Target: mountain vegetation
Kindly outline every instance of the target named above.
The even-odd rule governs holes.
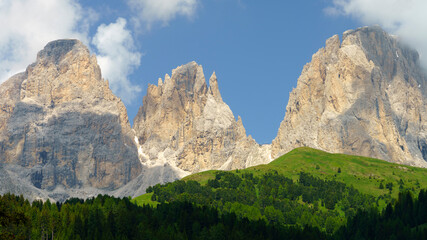
[[[278,174],[289,178],[294,181],[298,180],[301,172],[309,174],[320,179],[337,181],[353,187],[361,193],[367,194],[376,197],[385,196],[394,198],[398,197],[399,192],[406,190],[415,193],[419,191],[422,186],[427,186],[427,169],[414,167],[392,163],[377,159],[365,157],[342,154],[333,154],[319,150],[306,147],[301,147],[293,150],[268,164],[255,166],[237,171],[239,175],[247,173],[251,173],[255,176],[259,176],[270,171],[277,171]],[[214,179],[216,171],[212,170],[191,175],[183,179],[184,181],[193,180],[205,185],[209,179]],[[380,206],[385,207],[384,201]]]
[[[233,213],[242,218],[247,218],[254,221],[263,220],[271,224],[302,227],[308,225],[322,230],[328,233],[332,233],[346,222],[346,218],[355,215],[357,211],[378,207],[378,198],[360,192],[354,188],[333,180],[323,180],[303,172],[299,176],[298,182],[279,174],[275,171],[268,172],[258,177],[250,173],[239,174],[219,171],[212,180],[208,180],[207,186],[192,180],[186,181],[177,181],[163,185],[158,185],[148,188],[147,192],[154,192],[151,199],[162,203],[167,202],[191,202],[201,206],[213,206],[222,213]]]
[[[222,214],[233,213],[240,218],[246,218],[253,221],[262,220],[270,224],[279,224],[285,226],[310,226],[330,235],[347,226],[349,219],[353,219],[362,212],[382,211],[396,203],[400,193],[405,192],[415,196],[420,192],[421,188],[427,186],[426,169],[404,166],[376,159],[342,154],[332,154],[305,147],[296,149],[266,165],[261,165],[246,169],[231,171],[209,171],[191,175],[181,180],[163,185],[159,184],[147,189],[147,194],[132,200],[138,204],[152,204],[188,201],[200,206],[213,206]]]
[[[396,204],[388,204],[386,208],[382,211],[378,211],[378,209],[373,208],[367,211],[360,211],[354,217],[350,218],[346,226],[339,229],[334,236],[335,239],[421,239],[427,239],[427,190],[421,190],[416,200],[410,192],[404,192],[400,193]]]
[[[326,235],[315,228],[305,227],[306,228],[288,227],[277,224],[269,224],[261,220],[255,221],[239,218],[234,213],[221,214],[214,208],[206,206],[200,206],[187,202],[162,203],[155,208],[149,205],[138,206],[130,202],[129,198],[116,198],[105,195],[99,195],[95,198],[84,200],[74,198],[62,203],[53,204],[49,201],[35,201],[31,203],[20,196],[6,194],[0,197],[0,239],[82,239],[145,239],[149,240],[158,239],[287,239],[326,239]]]
[[[299,148],[266,165],[262,165],[243,170],[225,171],[210,171],[192,175],[184,179],[170,183],[149,187],[146,194],[134,199],[126,198],[118,198],[102,195],[84,200],[76,198],[69,199],[63,203],[37,200],[30,202],[23,197],[10,194],[0,195],[0,239],[7,239],[268,239],[425,239],[427,235],[427,191],[421,188],[425,186],[424,169],[408,167],[368,158],[338,154],[332,154],[308,148]]]

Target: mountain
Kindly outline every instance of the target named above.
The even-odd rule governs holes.
[[[252,221],[263,220],[270,224],[276,224],[293,227],[300,227],[307,226],[319,229],[326,234],[332,234],[342,227],[358,213],[365,211],[371,211],[375,214],[385,209],[392,210],[393,203],[402,200],[402,191],[407,196],[424,195],[427,182],[427,169],[401,165],[377,159],[341,154],[333,154],[306,147],[302,147],[293,150],[268,164],[256,166],[241,170],[225,171],[212,170],[188,176],[181,180],[162,185],[156,185],[147,189],[147,194],[131,200],[139,205],[150,204],[159,208],[160,204],[168,203],[189,202],[201,207],[213,207],[223,214],[235,214],[236,218]],[[405,218],[412,226],[414,230],[416,226],[422,227],[427,221],[427,217],[421,217],[417,223],[410,221],[415,218]],[[412,208],[412,197],[403,208],[419,212],[417,207]],[[390,223],[393,228],[399,227]],[[336,239],[332,237],[327,239]]]
[[[164,81],[160,78],[157,86],[149,85],[146,95],[143,99],[143,104],[134,120],[134,129],[140,145],[139,150],[141,161],[149,166],[167,163],[181,172],[181,176],[204,170],[215,169],[231,169],[244,168],[270,161],[270,145],[260,146],[251,136],[247,136],[240,117],[236,120],[228,105],[224,102],[219,91],[217,78],[214,72],[210,78],[208,88],[204,75],[202,66],[194,62],[190,62],[173,70],[172,76],[166,75]]]
[[[236,120],[228,105],[223,101],[219,91],[217,78],[214,72],[210,78],[208,88],[204,75],[202,67],[195,62],[191,62],[173,69],[171,78],[167,73],[164,79],[158,79],[158,85],[149,85],[141,106],[134,120],[133,130],[135,134],[135,142],[138,148],[139,158],[144,168],[141,174],[123,187],[113,192],[114,196],[130,196],[135,197],[145,193],[146,188],[159,183],[172,182],[193,173],[213,169],[221,169],[226,170],[239,169],[270,162],[270,145],[259,146],[251,136],[247,136],[240,117]]]
[[[146,188],[155,184],[174,181],[190,174],[212,169],[226,170],[247,168],[255,165],[269,163],[272,159],[297,147],[306,146],[333,152],[366,156],[409,165],[427,167],[426,76],[419,65],[417,52],[406,46],[398,38],[388,34],[378,27],[367,27],[345,32],[341,42],[338,35],[326,40],[326,46],[318,51],[304,68],[296,88],[291,93],[285,117],[271,145],[259,145],[252,137],[247,135],[241,118],[236,119],[220,94],[216,73],[212,74],[207,85],[202,66],[194,62],[179,66],[157,84],[148,86],[147,93],[131,128],[125,107],[119,98],[115,96],[102,76],[95,58],[79,40],[59,40],[48,43],[37,55],[37,60],[23,72],[12,77],[0,86],[0,193],[10,192],[25,195],[28,199],[45,198],[63,200],[69,197],[87,197],[102,193],[118,196],[137,196],[145,193]]]
[[[88,49],[79,40],[59,40],[48,43],[44,49],[38,53],[36,62],[27,67],[25,72],[15,75],[0,86],[0,150],[1,192],[9,192],[26,195],[29,199],[40,198],[65,199],[71,196],[86,197],[93,194],[112,191],[119,188],[129,182],[141,173],[143,167],[139,161],[133,133],[129,123],[125,106],[109,89],[108,82],[103,80],[95,56],[91,56]]]
[[[420,66],[418,53],[404,44],[396,37],[388,34],[378,27],[365,27],[344,32],[341,42],[337,34],[326,41],[326,46],[313,55],[311,62],[304,66],[296,87],[290,94],[285,117],[280,126],[277,137],[272,141],[272,156],[276,157],[297,147],[306,146],[331,152],[353,154],[378,158],[393,162],[416,166],[427,167],[427,78]]]
[[[21,194],[30,199],[38,198],[60,200],[70,197],[86,197],[105,193],[117,196],[135,196],[145,193],[145,189],[151,185],[173,181],[194,172],[210,169],[228,169],[243,168],[270,161],[270,146],[260,146],[246,133],[240,118],[236,121],[229,107],[222,100],[214,73],[207,88],[202,67],[192,62],[173,70],[172,77],[166,76],[164,84],[161,79],[158,86],[150,85],[142,105],[135,119],[134,130],[130,126],[124,104],[111,91],[107,82],[103,79],[95,57],[79,40],[58,40],[49,43],[38,53],[36,62],[27,67],[25,72],[15,75],[0,86],[0,187],[0,192]]]

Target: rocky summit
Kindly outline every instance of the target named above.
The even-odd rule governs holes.
[[[142,172],[142,166],[139,161],[133,133],[129,123],[125,106],[109,89],[108,82],[103,80],[95,56],[91,56],[88,49],[79,40],[60,40],[48,43],[38,54],[36,62],[29,66],[25,72],[15,75],[0,86],[0,164],[1,178],[0,191],[26,195],[30,199],[39,198],[64,199],[70,196],[84,197],[98,193],[115,190],[129,182]]]
[[[212,74],[207,85],[202,66],[192,62],[176,68],[156,85],[150,85],[131,129],[125,106],[111,91],[107,81],[103,79],[95,57],[79,40],[59,40],[48,43],[44,49],[38,53],[37,60],[23,72],[12,77],[0,86],[0,193],[24,194],[28,199],[47,198],[60,201],[70,197],[88,197],[102,193],[118,196],[137,196],[143,194],[148,186],[175,180],[192,173],[213,169],[239,169],[270,162],[274,158],[301,145],[333,152],[367,156],[410,165],[427,167],[427,78],[420,66],[417,52],[401,43],[397,37],[388,34],[378,27],[366,27],[344,33],[341,41],[336,35],[326,41],[326,46],[313,55],[312,61],[305,66],[295,88],[290,95],[285,117],[271,145],[259,145],[252,137],[247,135],[241,117],[236,118],[220,94],[216,73]]]
[[[204,75],[202,67],[195,62],[191,62],[172,70],[172,76],[166,75],[164,80],[158,79],[158,86],[152,85],[148,86],[147,94],[143,99],[143,104],[134,120],[134,128],[139,146],[140,161],[151,166],[166,163],[180,172],[181,176],[191,173],[212,169],[222,169],[226,170],[244,168],[270,161],[270,145],[260,146],[251,136],[247,136],[240,117],[236,120],[228,105],[223,100],[219,91],[217,78],[214,72],[210,78],[208,88]]]
[[[396,37],[388,34],[378,27],[366,27],[355,30],[345,31],[341,42],[337,34],[326,41],[326,46],[313,55],[312,61],[304,67],[295,89],[291,92],[286,111],[286,115],[272,144],[272,153],[274,157],[300,146],[307,146],[337,153],[343,153],[373,157],[399,163],[423,167],[427,167],[427,78],[420,66],[417,52],[406,46]]]
[[[135,119],[134,130],[130,126],[125,105],[111,91],[107,82],[103,79],[95,56],[91,56],[88,49],[79,40],[59,40],[48,43],[38,54],[36,62],[27,67],[25,72],[16,75],[0,85],[0,193],[24,194],[28,199],[47,198],[60,201],[70,197],[86,197],[105,193],[117,196],[136,196],[144,193],[148,186],[175,180],[194,172],[211,169],[231,169],[242,168],[270,161],[270,146],[260,146],[246,133],[240,118],[236,121],[230,109],[223,101],[219,91],[216,76],[212,75],[208,88],[203,73],[202,67],[193,62],[173,70],[172,77],[166,76],[165,81],[159,80],[158,86],[150,85],[141,107]]]

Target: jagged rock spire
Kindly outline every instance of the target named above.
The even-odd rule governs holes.
[[[223,101],[221,95],[219,91],[218,86],[217,78],[215,72],[213,72],[213,73],[209,80],[209,91],[213,96],[217,102],[221,102]]]
[[[150,165],[154,165],[160,162],[166,162],[177,169],[186,171],[187,173],[210,169],[226,169],[241,168],[259,163],[264,163],[270,161],[269,146],[260,147],[252,138],[247,137],[241,119],[236,121],[233,114],[228,105],[223,102],[218,86],[216,75],[213,73],[209,81],[209,90],[207,86],[202,67],[195,62],[191,62],[172,70],[172,78],[166,77],[162,86],[156,86],[150,85],[141,107],[134,121],[134,129],[140,143],[143,161]]]

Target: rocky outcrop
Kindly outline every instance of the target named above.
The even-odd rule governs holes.
[[[93,193],[115,190],[129,182],[142,172],[142,166],[138,159],[137,147],[134,142],[134,135],[129,123],[125,106],[109,89],[108,82],[103,80],[95,56],[91,56],[87,48],[77,40],[59,40],[50,43],[38,54],[36,62],[29,66],[24,73],[17,74],[4,83],[0,87],[0,170],[6,174],[5,180],[16,183],[16,190],[25,185],[27,192],[17,191],[18,195],[24,193],[33,197],[32,193],[56,199],[66,198],[68,196],[86,196],[88,192]],[[7,191],[8,186],[2,181],[2,192]]]
[[[108,82],[103,80],[96,59],[81,42],[74,40],[60,40],[49,43],[38,55],[35,63],[29,66],[25,72],[15,75],[0,86],[0,193],[8,192],[22,194],[31,199],[39,198],[61,200],[71,197],[87,197],[102,193],[124,196],[135,196],[145,193],[145,188],[151,185],[176,180],[188,174],[211,169],[238,169],[269,162],[272,156],[276,157],[297,147],[307,146],[333,152],[368,156],[411,165],[427,167],[427,78],[419,66],[417,53],[377,27],[366,27],[344,33],[342,43],[337,35],[327,40],[326,46],[313,55],[312,61],[305,66],[297,85],[290,95],[286,116],[280,126],[278,135],[271,145],[259,145],[246,132],[240,117],[236,120],[228,105],[222,99],[215,73],[210,77],[208,86],[201,66],[194,62],[178,67],[156,85],[149,85],[143,104],[134,120],[134,128],[130,128],[125,106],[109,89]]]
[[[286,110],[286,115],[280,126],[278,135],[272,144],[272,154],[276,157],[293,149],[300,146],[308,146],[332,152],[352,154],[373,157],[404,164],[426,167],[427,153],[427,79],[420,67],[417,52],[404,45],[395,37],[388,34],[378,27],[365,27],[355,30],[346,31],[343,35],[341,43],[338,36],[334,36],[326,41],[326,46],[313,55],[312,61],[305,66],[300,77],[296,88],[292,91]]]
[[[226,103],[224,103],[218,88],[218,83],[215,73],[211,76],[208,87],[206,83],[202,67],[192,62],[172,70],[172,77],[166,75],[164,81],[160,78],[157,86],[150,85],[143,100],[143,104],[134,120],[134,128],[139,146],[139,154],[143,163],[151,166],[167,164],[180,172],[180,176],[209,169],[232,169],[243,168],[263,163],[270,161],[270,146],[260,146],[251,137],[247,136],[240,117],[236,121],[232,112]]]
[[[24,195],[30,199],[49,198],[56,200],[63,200],[69,197],[86,197],[105,193],[117,196],[135,196],[145,193],[145,188],[151,185],[176,180],[190,173],[211,169],[229,169],[242,168],[270,161],[270,146],[260,146],[246,133],[240,118],[236,121],[232,112],[222,99],[215,74],[211,77],[208,88],[204,77],[202,67],[193,62],[173,70],[172,77],[166,76],[165,81],[159,80],[158,86],[150,85],[134,123],[134,130],[130,127],[125,106],[109,89],[108,82],[103,80],[95,56],[91,56],[87,48],[77,40],[60,40],[49,43],[38,55],[36,62],[28,67],[25,72],[15,75],[0,86],[0,193],[10,192]]]

